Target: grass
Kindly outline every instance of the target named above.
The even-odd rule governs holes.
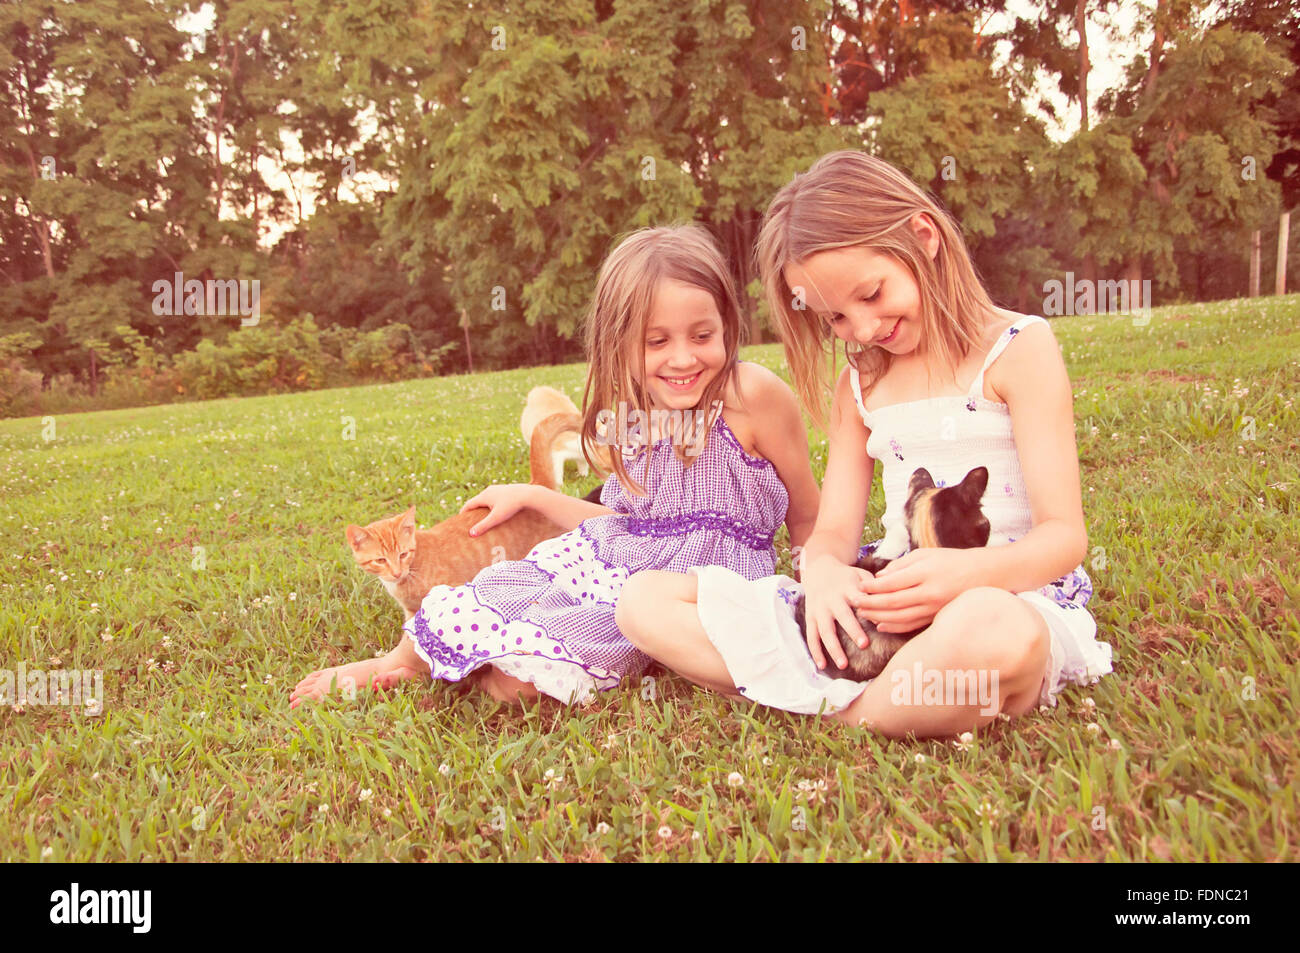
[[[714,698],[667,674],[605,694],[586,709],[544,702],[521,713],[467,689],[435,683],[288,710],[288,691],[307,670],[384,650],[398,635],[400,612],[380,587],[354,567],[341,530],[415,504],[425,526],[452,513],[484,484],[528,479],[517,419],[528,387],[547,383],[577,395],[583,368],[574,365],[313,393],[58,416],[0,422],[0,667],[104,671],[104,712],[96,717],[61,705],[0,706],[0,851],[23,860],[811,859],[1296,860],[1298,653],[1297,413],[1292,403],[1300,380],[1300,296],[1159,309],[1144,329],[1122,318],[1075,317],[1054,320],[1073,380],[1098,627],[1116,651],[1116,673],[1090,689],[1067,689],[1058,708],[981,730],[971,744],[884,741],[866,731]],[[747,349],[745,356],[785,372],[777,344]],[[865,538],[873,538],[884,502],[877,482]],[[825,441],[814,433],[814,473],[824,471]],[[576,496],[595,484],[591,479],[567,485]]]

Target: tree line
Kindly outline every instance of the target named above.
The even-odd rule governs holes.
[[[133,382],[135,399],[161,399],[202,378],[210,393],[293,388],[346,380],[579,360],[579,325],[600,262],[620,233],[647,224],[704,221],[723,243],[747,297],[752,341],[770,335],[749,257],[766,202],[792,175],[832,148],[864,148],[898,165],[931,190],[962,224],[982,275],[1001,304],[1038,311],[1045,283],[1063,276],[1151,280],[1158,302],[1242,296],[1249,286],[1251,234],[1262,233],[1265,264],[1300,184],[1300,14],[1289,1],[1047,0],[1030,16],[1007,9],[1006,0],[736,0],[668,5],[648,0],[212,0],[28,0],[0,3],[0,362],[0,388],[79,389],[92,398],[106,381]],[[159,307],[157,286],[256,281],[258,322],[227,308]],[[1116,88],[1096,92],[1088,36],[1126,30],[1144,38]],[[1052,137],[1055,97],[1077,115],[1069,138]],[[330,331],[312,350],[329,370],[294,363],[289,350]],[[219,368],[242,360],[243,376]]]

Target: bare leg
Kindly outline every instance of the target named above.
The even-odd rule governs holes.
[[[616,608],[616,622],[626,638],[648,655],[696,684],[737,699],[744,698],[738,692],[721,656],[713,646],[700,623],[697,608],[698,580],[697,576],[661,571],[644,571],[634,575],[623,585]]]
[[[961,594],[939,612],[931,626],[900,649],[883,671],[849,707],[834,716],[849,723],[859,723],[888,736],[950,736],[990,722],[999,712],[1016,717],[1036,706],[1048,663],[1049,637],[1046,621],[1024,601],[1003,590],[981,587]],[[970,692],[944,692],[940,699],[923,696],[918,690],[917,663],[925,679],[937,677],[947,685],[962,673],[975,673],[970,683],[993,688],[992,697],[973,700]]]
[[[514,702],[521,704],[537,699],[540,693],[534,684],[522,681],[506,674],[489,663],[483,667],[479,686],[496,700],[509,703]]]

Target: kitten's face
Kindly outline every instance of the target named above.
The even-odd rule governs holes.
[[[969,472],[962,482],[952,487],[936,488],[929,472],[921,467],[913,473],[909,486],[909,497],[903,511],[912,547],[978,548],[987,545],[990,532],[989,520],[982,513],[980,502],[987,486],[988,473],[986,468],[980,467]]]
[[[344,531],[357,563],[366,571],[389,583],[400,583],[410,571],[416,547],[415,534],[415,509],[414,505],[404,513],[363,526],[349,525]]]

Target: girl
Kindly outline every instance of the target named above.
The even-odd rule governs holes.
[[[1069,383],[1058,345],[1046,321],[996,308],[981,285],[955,224],[912,180],[882,161],[853,151],[828,154],[782,189],[768,209],[755,252],[800,397],[819,425],[825,390],[824,340],[844,340],[848,366],[835,383],[823,493],[817,521],[800,559],[807,624],[806,649],[792,613],[799,586],[783,576],[747,582],[719,567],[695,569],[690,576],[650,573],[629,581],[617,607],[618,624],[631,641],[653,657],[701,684],[798,712],[830,711],[889,735],[945,735],[1051,703],[1066,682],[1087,683],[1112,670],[1110,645],[1096,641],[1096,625],[1086,606],[1093,588],[1080,562],[1087,552]],[[992,527],[987,549],[926,548],[910,552],[902,520],[910,475],[926,467],[940,486],[955,484],[978,465],[990,470],[981,506]],[[865,647],[854,609],[888,633],[930,626],[903,647],[877,679],[865,684],[832,677],[847,661],[835,633],[835,621]],[[885,539],[859,550],[859,545],[876,460],[883,461]],[[853,566],[862,551],[898,559],[876,577]]]
[[[584,401],[583,443],[589,461],[593,444],[628,439],[596,504],[532,485],[491,486],[463,505],[491,510],[470,532],[480,533],[529,505],[570,532],[537,545],[523,560],[499,562],[482,570],[466,586],[434,586],[406,627],[403,642],[387,656],[313,673],[299,683],[290,704],[323,695],[336,680],[382,687],[429,672],[433,677],[456,682],[483,668],[482,686],[497,699],[535,698],[539,691],[565,702],[583,699],[641,672],[650,660],[622,637],[613,618],[618,594],[629,575],[652,568],[677,572],[708,563],[726,567],[748,580],[774,572],[773,535],[783,520],[796,544],[806,540],[816,516],[819,493],[808,462],[806,433],[794,393],[773,372],[736,359],[742,325],[738,299],[724,257],[702,226],[643,228],[622,241],[602,265],[585,332],[589,364]]]

